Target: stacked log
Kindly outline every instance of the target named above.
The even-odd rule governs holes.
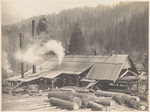
[[[95,92],[95,95],[99,96],[112,97],[115,95],[122,96],[127,94],[124,93],[112,92],[99,90]],[[128,95],[129,97],[137,101],[139,101],[140,100],[138,96],[132,96]]]
[[[139,77],[133,76],[129,76],[125,77],[120,77],[116,80],[119,81],[136,81],[140,79]]]
[[[105,110],[104,106],[103,106],[92,101],[89,101],[88,106],[89,107],[93,109],[91,110],[97,110],[104,111]]]
[[[77,97],[78,97],[82,100],[82,104],[85,106],[87,106],[89,102],[89,99],[87,95],[80,93],[72,93]]]
[[[131,107],[136,109],[140,109],[140,103],[133,99],[127,95],[124,95],[122,96],[126,104]]]
[[[112,97],[114,94],[110,92],[98,90],[98,91],[95,92],[95,95],[99,96]]]
[[[122,95],[113,95],[113,99],[119,104],[122,105],[124,102],[124,98],[123,100]]]
[[[144,94],[131,94],[131,96],[135,96],[139,97],[139,99],[144,101],[148,101],[148,95]]]
[[[113,103],[112,98],[119,104],[121,105],[125,103],[129,106],[136,109],[141,109],[139,110],[145,109],[145,106],[141,106],[139,102],[139,97],[137,96],[131,96],[127,94],[123,93],[113,92],[99,90],[94,93],[79,93],[66,91],[58,90],[56,91],[50,91],[48,95],[49,100],[50,98],[50,103],[54,105],[58,106],[62,108],[74,110],[76,110],[81,107],[89,108],[87,107],[89,107],[93,109],[94,110],[103,110],[105,109],[104,106],[113,106]]]
[[[49,98],[50,103],[56,106],[60,106],[59,107],[71,110],[75,110],[79,109],[79,107],[77,103],[73,102],[71,102],[64,100],[52,97]]]
[[[113,92],[125,93],[130,94],[132,93],[132,91],[128,89],[108,89],[108,91]]]
[[[82,100],[78,97],[76,97],[73,93],[65,91],[50,91],[48,95],[48,98],[51,98],[52,97],[61,99],[75,103],[77,103],[79,107],[79,109],[82,105]]]
[[[108,98],[101,100],[96,99],[98,100],[91,100],[94,101],[96,103],[106,106],[112,106],[113,104],[111,99],[106,99]]]

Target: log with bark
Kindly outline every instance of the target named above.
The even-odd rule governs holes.
[[[105,111],[105,110],[104,106],[101,105],[92,101],[89,101],[88,106],[89,107],[93,109],[91,110],[96,110]]]
[[[140,103],[133,99],[129,96],[128,95],[124,95],[122,96],[126,104],[131,107],[137,109],[142,109],[140,107]]]
[[[139,99],[144,101],[148,101],[148,95],[144,94],[131,94],[131,96],[135,96],[139,97]]]
[[[113,95],[113,99],[119,104],[122,105],[124,102],[124,98],[123,100],[122,95]]]
[[[116,80],[119,81],[136,81],[140,79],[139,77],[135,76],[129,76],[125,77],[120,77]]]
[[[110,92],[104,91],[99,90],[95,92],[95,95],[100,96],[111,97],[115,94]]]
[[[73,93],[65,91],[50,91],[48,95],[48,98],[52,98],[51,97],[62,99],[67,101],[74,102],[78,104],[79,108],[82,106],[82,100],[78,97],[73,94]]]
[[[130,94],[132,93],[132,91],[128,89],[108,89],[108,91],[113,92],[125,93]]]
[[[82,104],[85,106],[87,106],[89,102],[89,99],[87,95],[80,93],[72,93],[77,97],[78,97],[82,100]]]
[[[100,99],[102,100],[96,99],[98,100],[91,100],[94,101],[96,103],[106,106],[113,106],[113,103],[111,99],[109,99],[105,98],[107,99]]]
[[[99,104],[110,106],[114,105],[112,103],[112,97],[98,97],[94,95],[90,95],[92,96],[88,95],[89,100],[93,101]]]
[[[113,92],[105,91],[99,90],[95,92],[95,95],[99,96],[112,97],[115,95],[121,96],[126,95],[128,94],[123,93]],[[133,99],[137,101],[139,101],[139,97],[137,96],[132,96],[128,95],[128,96]]]
[[[49,100],[52,105],[59,106],[61,108],[72,110],[78,110],[79,108],[78,104],[74,102],[71,102],[64,100],[52,97],[50,97]]]

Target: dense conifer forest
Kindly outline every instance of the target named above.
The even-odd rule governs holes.
[[[140,3],[135,2],[131,3],[121,3],[113,6],[109,6],[99,5],[96,7],[91,7],[77,8],[65,10],[62,11],[58,14],[48,14],[39,16],[35,16],[26,20],[22,20],[17,23],[8,25],[2,25],[2,51],[7,54],[8,63],[10,64],[10,68],[13,72],[8,74],[3,68],[3,74],[4,78],[10,76],[14,76],[20,73],[20,63],[15,59],[13,54],[19,49],[19,32],[23,33],[23,50],[32,42],[32,20],[34,19],[36,24],[35,35],[35,41],[41,39],[42,43],[52,39],[58,40],[62,42],[63,46],[68,54],[87,54],[92,55],[96,52],[101,55],[110,55],[112,50],[117,54],[128,54],[132,59],[135,63],[139,63],[146,67],[147,67],[148,47],[148,19],[149,9],[148,2],[138,2]],[[25,67],[26,71],[30,69],[30,65],[26,62]]]

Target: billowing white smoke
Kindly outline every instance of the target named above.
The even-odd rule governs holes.
[[[57,55],[59,64],[60,65],[62,61],[65,54],[64,51],[64,49],[61,42],[54,40],[49,40],[49,41],[41,45],[40,43],[35,43],[37,44],[30,45],[26,51],[17,51],[15,54],[15,58],[21,61],[21,60],[28,63],[32,64],[36,64],[36,62],[40,61],[42,59],[42,55],[49,51],[52,51]]]
[[[8,56],[6,52],[4,51],[2,51],[2,67],[5,71],[6,70],[7,73],[13,73],[13,71],[11,69],[10,65],[8,61]]]
[[[62,61],[65,54],[64,51],[65,51],[62,45],[62,43],[54,40],[52,40],[48,41],[45,45],[44,43],[44,47],[48,50],[46,51],[53,51],[57,56],[59,61],[59,65],[60,65]]]

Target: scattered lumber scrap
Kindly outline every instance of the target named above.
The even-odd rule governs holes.
[[[71,110],[75,110],[79,109],[79,107],[77,103],[73,102],[71,102],[64,100],[52,97],[49,98],[50,103],[56,106],[60,106],[59,107]]]
[[[91,110],[96,110],[105,111],[105,110],[104,106],[101,105],[92,101],[89,101],[88,106],[89,107],[93,109]]]

